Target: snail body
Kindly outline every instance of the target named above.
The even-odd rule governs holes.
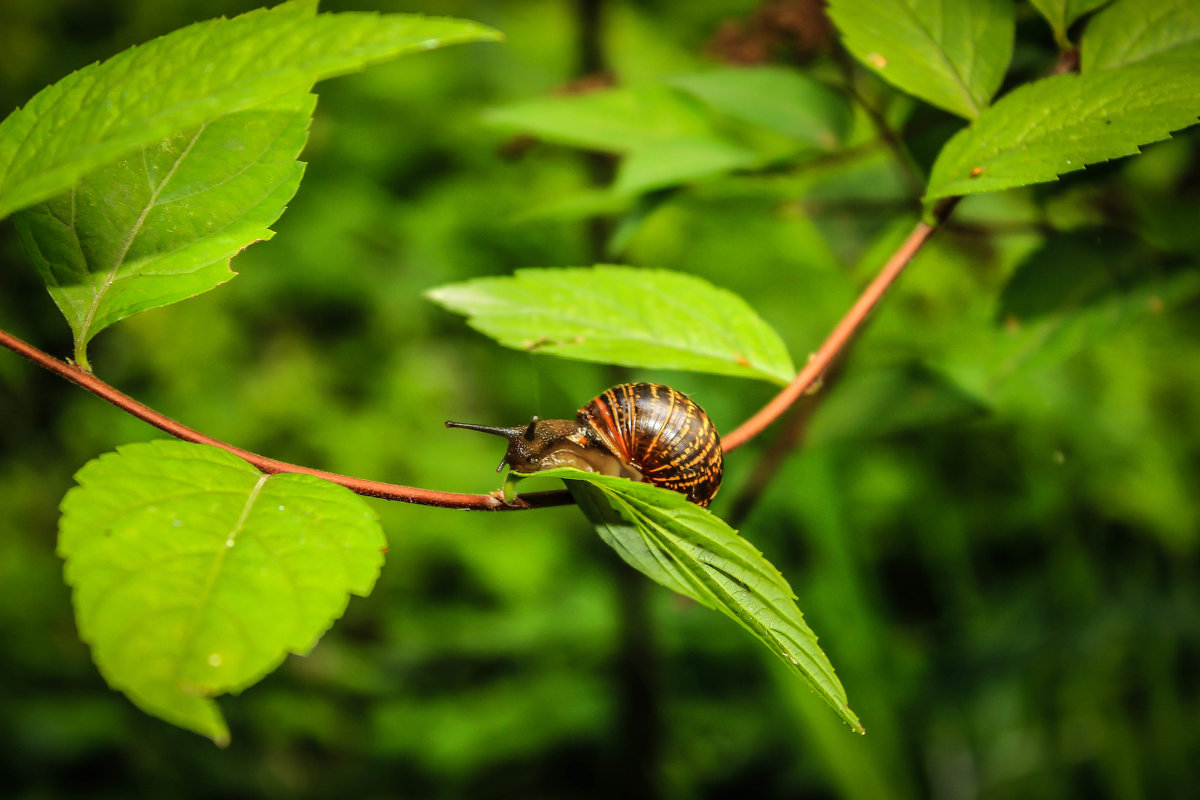
[[[564,466],[646,482],[684,494],[692,502],[706,508],[719,489],[723,471],[723,456],[719,435],[704,410],[682,393],[661,384],[637,383],[616,385],[580,408],[575,420],[532,420],[529,424],[505,428],[450,422],[446,426],[476,430],[506,437],[510,445],[497,471],[507,465],[518,472],[531,472]]]

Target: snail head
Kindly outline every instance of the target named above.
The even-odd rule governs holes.
[[[585,441],[578,422],[566,420],[541,420],[535,415],[528,424],[514,427],[498,427],[446,421],[445,427],[473,430],[500,436],[508,440],[507,452],[497,468],[497,473],[507,465],[517,472],[531,472],[559,464],[545,464],[545,458],[571,445],[585,446]]]

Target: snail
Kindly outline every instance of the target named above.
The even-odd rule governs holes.
[[[535,416],[527,425],[496,427],[446,421],[445,426],[494,434],[508,438],[508,449],[497,470],[507,465],[517,472],[531,472],[564,466],[646,482],[684,494],[688,500],[706,508],[719,490],[723,469],[723,455],[719,436],[706,413],[688,397],[664,384],[636,383],[613,386],[580,409],[575,420],[542,420]]]

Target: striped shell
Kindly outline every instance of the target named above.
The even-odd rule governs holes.
[[[578,420],[595,435],[605,447],[624,461],[639,469],[648,483],[685,494],[691,502],[706,508],[719,490],[723,472],[723,454],[718,433],[705,412],[688,397],[665,385],[645,383],[615,385],[578,411]]]

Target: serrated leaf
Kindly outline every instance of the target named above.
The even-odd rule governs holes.
[[[263,107],[230,114],[189,130],[179,131],[129,157],[88,174],[67,193],[16,213],[14,220],[24,246],[74,333],[76,362],[87,367],[86,345],[99,330],[135,313],[173,303],[211,289],[233,277],[229,260],[247,245],[274,235],[268,227],[278,219],[299,185],[304,165],[296,160],[305,143],[316,99],[313,95],[282,98]]]
[[[664,86],[649,85],[601,90],[579,94],[532,99],[492,109],[484,117],[490,125],[533,135],[545,141],[572,147],[615,153],[627,153],[656,143],[681,139],[714,137],[712,123],[701,107],[690,99]]]
[[[719,69],[677,76],[668,81],[671,85],[696,97],[718,112],[768,129],[809,145],[826,150],[836,148],[848,133],[854,115],[845,95],[794,70],[775,67],[743,67]]]
[[[1194,0],[1120,0],[1089,21],[1081,42],[1081,72],[1108,70],[1154,58],[1180,59],[1192,62],[1177,67],[1183,69],[1200,69],[1200,4]]]
[[[308,91],[314,82],[404,54],[462,42],[498,39],[498,32],[472,22],[442,18],[368,13],[315,14],[312,2],[294,2],[228,19],[222,18],[194,24],[80,70],[39,92],[25,107],[13,112],[0,125],[0,217],[65,192],[84,174],[181,129],[193,127],[218,116],[258,106],[284,94]]]
[[[123,446],[84,465],[63,502],[58,550],[66,562],[65,579],[72,588],[78,628],[106,680],[147,712],[224,744],[230,735],[212,697],[245,689],[276,667],[288,653],[305,654],[346,607],[349,594],[368,595],[377,576],[385,542],[374,511],[349,490],[304,474],[264,475],[244,461],[217,448],[174,441],[157,441]]]
[[[955,135],[944,147],[934,165],[926,195],[927,203],[942,197],[990,191],[1054,180],[1060,175],[1081,169],[1086,165],[1141,152],[1139,146],[1167,138],[1171,132],[1193,125],[1200,114],[1200,70],[1181,70],[1170,64],[1147,61],[1117,70],[1054,76],[1016,89],[987,110],[967,128]]]
[[[740,298],[697,277],[669,271],[600,265],[594,267],[522,269],[510,277],[481,278],[429,290],[426,296],[449,310],[468,316],[468,325],[509,347],[581,360],[641,367],[686,370],[758,378],[786,384],[796,371],[779,336]]]
[[[1069,28],[1076,20],[1108,2],[1110,0],[1030,0],[1031,4],[1040,12],[1050,25],[1054,33],[1056,41],[1062,48],[1070,45],[1067,33]]]
[[[627,563],[662,585],[730,617],[779,657],[792,672],[802,677],[856,732],[863,730],[856,715],[849,709],[845,691],[795,603],[795,596],[785,579],[753,545],[712,513],[686,500],[682,495],[649,484],[563,468],[536,473],[539,477],[563,477],[579,505],[602,537]]]
[[[900,89],[960,116],[976,118],[986,106],[1000,85],[1011,58],[1014,35],[1014,14],[1011,0],[829,0],[829,13],[845,44],[860,61]]]

